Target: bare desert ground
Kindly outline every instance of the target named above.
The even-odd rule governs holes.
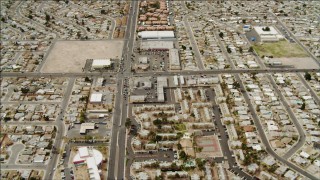
[[[82,69],[85,65],[87,59],[98,59],[111,58],[115,58],[119,59],[122,54],[123,44],[123,40],[110,40],[108,41],[59,41],[55,43],[53,48],[47,58],[41,72],[50,73],[73,73],[82,72]]]
[[[315,61],[312,58],[308,57],[299,57],[301,58],[296,57],[293,57],[289,58],[275,58],[272,60],[277,61],[283,62],[281,63],[284,65],[291,65],[298,69],[314,69],[319,68],[319,67]]]

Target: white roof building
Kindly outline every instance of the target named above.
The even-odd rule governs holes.
[[[143,50],[153,50],[151,49],[160,50],[167,50],[172,49],[174,48],[173,41],[142,41],[140,47]]]
[[[86,163],[89,176],[90,180],[101,180],[100,175],[98,167],[102,161],[103,160],[103,156],[101,152],[95,149],[86,147],[81,147],[77,150],[79,151],[75,156],[73,160],[73,163],[76,164],[82,163]]]
[[[146,98],[146,95],[131,95],[130,97],[130,101],[131,103],[138,102],[144,102]]]
[[[178,49],[169,49],[169,57],[170,69],[173,70],[178,70],[182,67],[180,67],[180,62],[179,53]]]
[[[167,81],[167,77],[157,77],[157,84],[158,82],[157,90],[158,102],[164,102],[164,87],[167,87],[168,85]]]
[[[97,69],[101,68],[108,67],[111,65],[111,60],[109,59],[97,59],[93,60],[91,68],[93,69]]]
[[[80,129],[80,134],[84,134],[88,131],[86,130],[91,130],[95,129],[95,123],[82,123]]]
[[[174,32],[172,31],[141,31],[143,32],[139,32],[138,35],[140,37],[143,39],[172,39],[176,36],[174,36]]]
[[[278,30],[277,30],[273,27],[272,26],[268,26],[270,30],[268,31],[265,30],[266,26],[255,26],[254,29],[259,36],[262,43],[263,42],[267,42],[278,41],[284,39],[284,36],[279,33]]]
[[[102,102],[102,94],[100,93],[92,93],[90,97],[90,103],[98,103]]]

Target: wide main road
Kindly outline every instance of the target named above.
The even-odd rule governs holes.
[[[128,106],[128,102],[126,97],[128,97],[127,91],[125,90],[127,86],[127,78],[132,77],[131,68],[131,55],[132,55],[135,38],[136,20],[138,5],[138,1],[131,1],[131,8],[129,13],[127,27],[125,37],[125,41],[123,49],[123,65],[118,74],[117,78],[118,80],[117,85],[119,90],[116,96],[115,109],[112,132],[112,136],[110,148],[109,162],[108,175],[108,179],[117,179],[117,180],[125,178],[126,142],[126,132],[125,123],[127,116]]]
[[[234,69],[212,70],[206,70],[186,71],[182,71],[160,72],[144,72],[136,73],[132,76],[151,76],[156,74],[158,76],[171,76],[179,74],[184,75],[191,75],[208,74],[206,75],[215,74],[228,74],[251,73],[280,73],[301,72],[299,73],[308,72],[319,72],[320,68],[310,69],[304,69],[284,68],[280,68],[266,69],[262,68],[260,69]],[[105,77],[116,76],[117,74],[118,73],[110,72],[97,72],[75,73],[50,73],[28,72],[23,73],[19,72],[1,72],[0,76],[3,77],[44,77],[48,78],[61,77],[87,77],[85,76],[92,77]],[[127,63],[124,74],[126,71],[130,71],[129,65],[131,61],[129,62],[130,57],[125,54],[126,60],[125,66]],[[125,43],[125,46],[130,46],[126,44],[132,41],[127,41],[127,43]],[[126,48],[126,52],[128,52],[128,48],[124,47]],[[131,50],[130,54],[133,51]]]

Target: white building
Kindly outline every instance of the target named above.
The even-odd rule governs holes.
[[[259,36],[262,43],[263,42],[274,42],[284,39],[284,36],[280,34],[280,32],[273,27],[272,26],[268,26],[270,30],[266,31],[265,28],[267,27],[263,26],[255,26],[254,29]]]
[[[169,65],[171,70],[178,70],[182,67],[180,67],[180,62],[179,53],[178,49],[169,49]]]
[[[158,102],[164,102],[165,99],[164,94],[164,87],[167,87],[168,85],[167,81],[167,77],[157,77],[157,84],[158,82],[157,90]]]
[[[174,31],[143,31],[138,33],[138,37],[142,38],[143,39],[172,39],[176,36],[174,36]]]
[[[78,147],[78,152],[75,156],[73,160],[73,163],[76,165],[82,164],[86,163],[89,176],[89,178],[91,180],[100,180],[100,171],[98,168],[98,167],[101,163],[103,159],[102,153],[99,151],[95,149],[86,147],[80,147],[79,149]]]
[[[131,103],[140,102],[144,102],[146,98],[146,95],[134,95],[130,96],[130,101]]]
[[[80,134],[86,134],[87,130],[91,130],[95,129],[95,123],[82,123],[80,129]]]
[[[141,50],[161,50],[165,51],[171,49],[173,49],[174,48],[173,41],[142,41],[140,47]]]
[[[90,97],[90,103],[101,103],[102,101],[102,94],[100,93],[92,93]]]
[[[109,59],[96,59],[94,60],[93,60],[91,68],[92,68],[92,70],[105,68],[106,67],[110,67],[111,65],[111,60]]]

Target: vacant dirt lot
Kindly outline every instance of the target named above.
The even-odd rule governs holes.
[[[122,54],[123,45],[123,41],[119,40],[110,40],[108,41],[59,41],[55,43],[53,48],[47,58],[41,72],[52,73],[63,73],[82,72],[82,69],[85,65],[87,59],[93,59],[116,58],[120,58]]]
[[[291,65],[295,67],[295,68],[302,69],[315,69],[319,68],[319,67],[315,61],[311,58],[307,57],[305,58],[275,58],[272,60],[277,61],[281,61],[283,65]]]

